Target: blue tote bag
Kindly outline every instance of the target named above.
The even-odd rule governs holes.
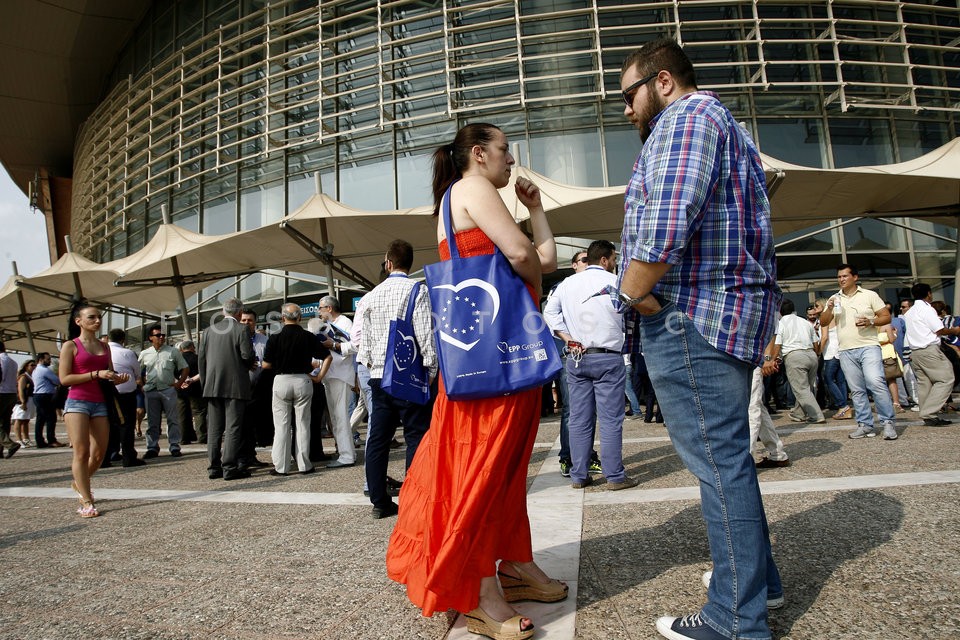
[[[388,332],[387,356],[381,381],[381,389],[393,397],[423,405],[430,401],[430,389],[428,371],[424,366],[421,352],[415,336],[412,320],[416,301],[420,288],[420,283],[416,282],[411,290],[404,317],[391,320]]]
[[[452,400],[466,400],[508,395],[544,385],[561,373],[561,362],[552,335],[523,281],[514,271],[498,248],[493,254],[466,258],[460,257],[451,223],[450,205],[451,185],[442,201],[442,215],[451,259],[426,266],[424,270],[432,307],[435,339],[440,369],[447,395]]]

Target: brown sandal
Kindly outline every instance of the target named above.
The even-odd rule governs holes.
[[[526,640],[532,637],[534,633],[534,627],[532,623],[524,629],[523,621],[524,617],[517,615],[503,622],[495,621],[479,607],[468,613],[464,614],[467,624],[468,631],[475,634],[486,636],[495,640]]]
[[[558,580],[554,579],[547,583],[540,582],[513,564],[514,570],[521,576],[518,578],[498,571],[497,575],[506,601],[511,602],[526,600],[549,603],[563,600],[568,596],[569,587]]]

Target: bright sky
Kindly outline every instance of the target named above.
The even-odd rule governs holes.
[[[0,166],[0,255],[0,286],[13,274],[12,261],[16,262],[20,275],[33,276],[50,266],[49,253],[47,247],[46,228],[43,215],[30,209],[27,196],[14,184],[4,169]]]

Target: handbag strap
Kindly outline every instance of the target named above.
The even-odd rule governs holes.
[[[407,306],[405,317],[406,322],[412,324],[412,320],[414,312],[416,300],[418,295],[421,284],[420,282],[415,282],[411,290]]]
[[[450,202],[452,195],[452,186],[457,183],[456,179],[447,189],[442,202],[442,216],[446,238],[451,259],[459,259],[460,255],[458,250],[456,238],[453,232],[451,214],[451,206]]]
[[[442,200],[441,215],[443,221],[445,234],[451,259],[457,259],[461,258],[452,224],[451,207],[452,188],[458,180],[455,180],[447,189]],[[501,253],[500,248],[494,245],[494,255]]]

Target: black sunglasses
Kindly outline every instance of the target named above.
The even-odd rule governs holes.
[[[165,337],[165,334],[161,333],[154,333],[149,336],[150,337],[156,337],[161,338]]]
[[[659,75],[660,71],[656,71],[632,84],[624,90],[622,92],[622,96],[624,103],[628,106],[632,106],[636,91],[642,86],[647,83],[652,79]]]

